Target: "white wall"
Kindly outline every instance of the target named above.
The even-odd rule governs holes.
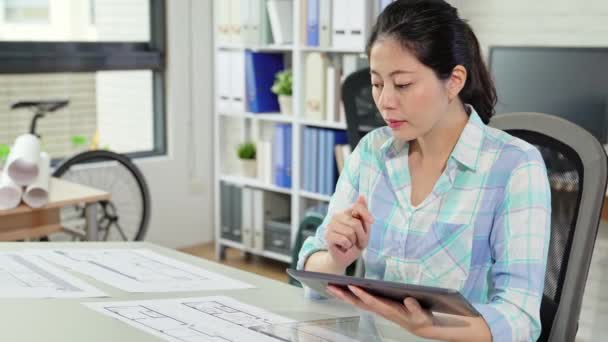
[[[210,0],[181,0],[179,1],[167,1],[167,42],[168,46],[167,67],[167,112],[168,156],[136,160],[136,162],[142,169],[150,187],[153,207],[149,231],[146,240],[171,247],[185,246],[213,240],[213,219],[212,200],[213,196],[212,119],[212,21]],[[189,30],[192,22],[193,31]]]
[[[457,7],[461,16],[469,20],[479,40],[486,56],[490,45],[518,46],[551,46],[604,47],[608,46],[608,1],[604,0],[507,0],[453,0],[449,2]]]

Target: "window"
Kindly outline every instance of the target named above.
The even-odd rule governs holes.
[[[166,153],[164,87],[165,81],[164,0],[0,0],[0,5],[4,4],[4,16],[0,16],[0,123],[0,145],[10,145],[18,135],[27,132],[32,114],[24,109],[10,111],[11,103],[26,100],[69,99],[70,105],[39,120],[37,132],[41,135],[43,148],[54,158],[63,158],[88,148],[105,148],[133,156],[157,155]],[[6,19],[9,7],[27,13],[40,13],[29,8],[42,8],[46,6],[47,21],[22,20],[18,23]]]

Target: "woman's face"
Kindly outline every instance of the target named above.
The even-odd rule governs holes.
[[[383,118],[391,129],[395,138],[402,139],[409,141],[426,135],[437,125],[447,112],[449,103],[446,83],[438,78],[433,70],[423,64],[397,41],[391,38],[377,40],[372,47],[370,53],[370,62],[372,89],[374,101]]]

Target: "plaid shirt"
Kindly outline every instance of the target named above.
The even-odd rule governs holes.
[[[367,199],[368,207],[374,218],[369,243],[363,254],[367,278],[456,289],[460,291],[479,311],[489,326],[495,341],[535,341],[540,335],[540,310],[550,233],[550,190],[543,158],[535,147],[504,132],[484,125],[476,112],[469,106],[470,118],[448,160],[447,165],[430,194],[416,207],[410,202],[411,186],[408,164],[408,143],[393,138],[390,129],[385,127],[374,130],[364,137],[347,161],[330,202],[327,216],[315,235],[306,240],[299,254],[298,268],[302,269],[307,257],[317,251],[327,249],[324,237],[325,227],[333,214],[351,206],[360,193]]]

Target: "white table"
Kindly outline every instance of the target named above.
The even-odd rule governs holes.
[[[226,295],[247,304],[253,305],[296,320],[312,320],[342,317],[356,316],[357,312],[350,306],[333,300],[315,301],[304,298],[302,289],[280,282],[242,271],[155,245],[141,242],[110,243],[94,242],[70,243],[22,243],[6,242],[0,244],[0,251],[22,250],[32,248],[70,248],[74,247],[101,248],[148,248],[163,254],[254,285],[256,289],[188,292],[164,294],[131,294],[108,286],[88,277],[76,275],[109,294],[112,298],[90,299],[0,299],[0,316],[1,320],[0,341],[104,341],[160,341],[156,337],[118,321],[100,314],[80,304],[81,302],[135,300],[167,298],[196,297],[216,295]],[[387,321],[378,319],[377,326],[385,341],[422,341]]]

